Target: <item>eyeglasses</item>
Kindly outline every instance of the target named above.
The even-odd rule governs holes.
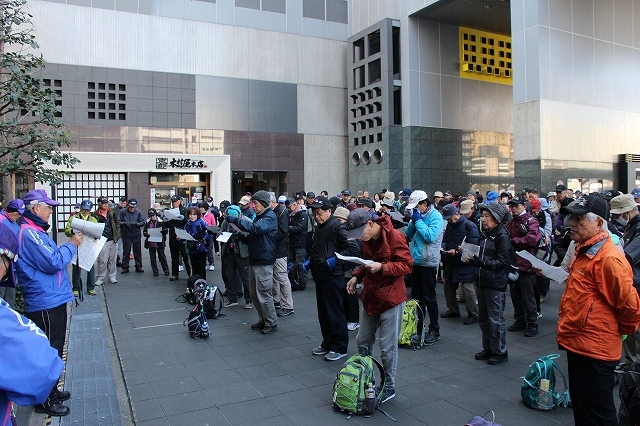
[[[313,211],[313,216],[318,216],[320,215],[325,211],[319,208]]]
[[[586,219],[586,214],[571,214],[570,216],[570,220],[573,222],[577,223],[581,222]]]

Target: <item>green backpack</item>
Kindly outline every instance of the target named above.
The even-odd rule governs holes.
[[[333,408],[351,414],[372,414],[364,411],[365,391],[370,382],[375,386],[375,377],[374,364],[378,368],[381,378],[381,385],[378,392],[375,396],[376,401],[375,406],[377,407],[381,399],[384,387],[386,374],[383,367],[376,359],[370,356],[356,354],[350,357],[344,364],[342,368],[338,373],[333,386],[332,395]]]
[[[424,343],[424,335],[423,330],[417,331],[419,321],[422,320],[424,330],[424,315],[419,303],[417,300],[413,299],[406,302],[402,318],[402,322],[398,340],[398,346],[401,347],[411,348],[415,350],[421,348]]]
[[[523,380],[521,388],[521,394],[523,401],[528,407],[540,410],[551,410],[557,406],[567,407],[569,400],[569,390],[566,376],[559,366],[555,363],[554,359],[560,358],[560,354],[551,354],[541,357],[533,363]],[[556,380],[554,369],[558,371],[562,377],[564,382],[564,390],[562,394],[558,393],[555,388]],[[548,389],[543,389],[547,386],[541,386],[541,379],[548,380]]]

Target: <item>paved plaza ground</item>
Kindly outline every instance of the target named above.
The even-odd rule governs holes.
[[[310,353],[321,341],[316,309],[315,286],[312,280],[306,290],[294,293],[295,314],[278,319],[278,331],[271,335],[263,335],[248,328],[257,318],[255,310],[246,310],[239,306],[223,310],[224,317],[210,321],[211,337],[205,340],[192,339],[182,324],[191,306],[174,301],[186,288],[186,275],[183,271],[179,281],[170,282],[166,276],[153,277],[145,250],[144,273],[118,274],[119,283],[97,287],[98,296],[85,296],[84,302],[71,308],[68,354],[65,387],[72,392],[70,416],[52,419],[52,424],[70,425],[277,425],[390,425],[392,421],[378,412],[368,419],[358,415],[350,419],[331,408],[331,386],[343,361],[329,362]],[[474,416],[493,410],[496,414],[496,421],[504,426],[573,424],[572,410],[559,408],[546,412],[529,409],[521,402],[520,385],[530,363],[543,354],[562,353],[559,363],[566,372],[566,354],[558,351],[555,339],[558,301],[563,288],[552,282],[551,292],[542,306],[543,317],[539,321],[540,335],[528,339],[520,332],[507,334],[509,361],[496,367],[474,359],[473,354],[481,350],[479,326],[462,325],[462,318],[441,319],[441,340],[420,350],[400,349],[395,397],[382,407],[402,425],[463,425]],[[47,418],[22,407],[19,412],[19,424],[42,425]],[[224,287],[218,268],[206,276],[210,284]],[[356,353],[355,332],[350,332],[349,354]],[[437,286],[441,313],[445,308],[442,284]],[[507,325],[512,322],[512,306],[508,300],[506,311]]]

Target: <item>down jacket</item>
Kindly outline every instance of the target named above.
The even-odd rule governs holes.
[[[499,225],[491,230],[486,230],[481,234],[479,243],[480,247],[480,257],[484,262],[485,266],[478,268],[476,283],[479,287],[488,288],[501,291],[506,291],[508,283],[508,274],[510,269],[510,265],[515,263],[513,258],[514,254],[509,235],[503,225]]]
[[[443,250],[447,251],[458,248],[464,239],[466,243],[478,245],[479,235],[479,231],[477,225],[462,215],[456,223],[449,223],[445,229],[441,246]],[[476,267],[462,261],[461,254],[458,253],[452,256],[448,254],[443,254],[442,258],[445,268],[445,277],[455,283],[466,282],[473,282],[476,272]]]

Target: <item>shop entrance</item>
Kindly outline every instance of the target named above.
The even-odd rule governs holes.
[[[186,205],[192,202],[192,198],[195,196],[198,202],[203,200],[208,195],[208,190],[212,182],[210,182],[211,175],[207,173],[193,174],[157,173],[150,173],[149,183],[150,187],[150,197],[151,203],[159,203],[161,209],[171,208],[171,203],[170,199],[172,195],[177,195],[183,197]]]
[[[243,195],[247,193],[254,193],[260,190],[264,190],[270,192],[275,192],[276,196],[287,193],[288,189],[287,180],[287,172],[261,172],[239,171],[233,171],[233,200],[229,200],[233,203],[238,202]]]

